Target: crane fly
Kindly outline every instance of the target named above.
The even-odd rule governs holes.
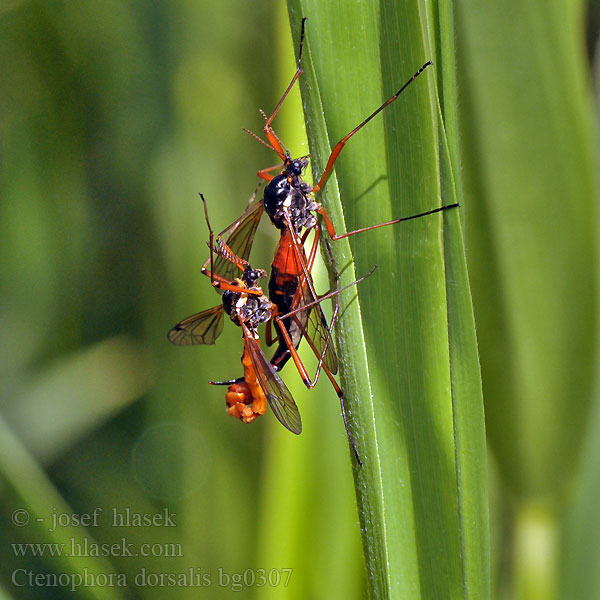
[[[244,369],[244,378],[248,386],[242,402],[237,402],[232,394],[226,397],[228,413],[248,423],[265,413],[268,403],[276,417],[287,429],[298,435],[302,429],[301,420],[298,408],[289,390],[260,348],[257,326],[271,319],[275,308],[257,284],[258,280],[266,275],[265,270],[253,269],[247,261],[237,256],[223,240],[217,240],[217,246],[213,247],[213,234],[210,226],[205,198],[201,195],[205,209],[205,215],[210,232],[211,264],[210,274],[212,286],[224,292],[221,304],[191,316],[178,323],[168,333],[168,340],[176,345],[214,344],[223,329],[224,314],[228,315],[234,323],[242,328],[244,347],[242,362]],[[217,255],[217,263],[230,263],[238,271],[242,271],[241,276],[230,281],[215,271],[213,255]]]
[[[305,231],[297,248],[294,243],[294,238],[287,229],[287,236],[283,231],[271,268],[271,276],[269,282],[269,298],[274,304],[273,318],[267,324],[267,344],[272,343],[269,324],[273,323],[277,333],[277,347],[270,362],[275,371],[280,371],[287,362],[292,359],[305,385],[311,390],[316,384],[322,369],[326,373],[339,399],[343,418],[350,443],[358,462],[362,464],[349,426],[343,392],[334,377],[338,370],[338,361],[332,341],[332,328],[339,314],[337,296],[342,290],[336,288],[332,294],[318,298],[314,290],[311,274],[318,248],[319,238],[315,236],[307,258],[303,247],[310,230]],[[236,223],[217,235],[217,244],[230,245],[249,253],[251,244],[246,240],[253,238],[262,212],[255,199],[256,190],[248,208]],[[228,405],[234,404],[241,406],[250,402],[252,397],[251,381],[245,372],[244,378],[210,383],[217,385],[228,385],[227,399]],[[315,375],[311,378],[296,349],[304,337],[318,360]],[[202,268],[206,275],[215,275],[215,270],[229,274],[232,262],[224,255],[212,261],[210,257]],[[330,327],[319,303],[326,298],[335,297],[334,308]],[[329,244],[328,249],[334,271],[335,289],[339,279]],[[365,276],[349,285],[354,285],[371,274],[372,270]],[[247,364],[247,356],[242,362]],[[297,259],[300,252],[302,260]]]
[[[337,235],[333,223],[322,205],[314,200],[314,195],[321,190],[346,142],[380,112],[397,98],[432,62],[428,61],[390,98],[336,144],[328,160],[325,170],[315,186],[302,180],[302,175],[308,164],[308,156],[293,159],[272,128],[273,121],[301,73],[306,17],[302,21],[298,65],[295,74],[273,112],[266,120],[264,130],[267,142],[250,132],[253,136],[277,154],[284,163],[258,171],[259,178],[267,182],[262,198],[256,198],[256,191],[242,216],[216,237],[237,251],[244,260],[248,259],[253,239],[263,212],[267,212],[271,221],[280,231],[280,239],[271,268],[268,297],[278,310],[273,321],[277,330],[279,344],[270,364],[278,371],[292,358],[306,385],[313,388],[322,367],[332,383],[340,399],[347,431],[357,457],[360,463],[347,422],[342,392],[334,378],[338,368],[336,354],[330,341],[331,331],[319,305],[319,299],[312,281],[311,273],[321,235],[322,227],[318,219],[320,214],[331,239],[338,240],[355,234],[432,214],[458,206],[458,204],[447,205],[407,217],[400,218]],[[315,376],[312,381],[295,351],[304,336],[319,360]],[[229,279],[231,267],[225,261],[215,267]],[[315,234],[307,257],[304,248],[309,232],[314,229]],[[250,393],[247,388],[235,391],[246,398]],[[206,268],[210,260],[212,273],[212,254],[202,270],[208,275]],[[231,385],[248,386],[236,379]],[[337,303],[331,323],[337,318]]]
[[[287,88],[270,116],[265,118],[264,132],[267,142],[248,130],[250,134],[276,153],[283,163],[257,172],[259,178],[267,182],[263,197],[263,205],[272,222],[282,233],[282,237],[289,237],[293,238],[290,242],[286,239],[284,243],[292,243],[297,250],[300,244],[299,235],[303,229],[315,229],[315,236],[321,236],[321,226],[316,215],[321,216],[330,238],[334,241],[367,231],[430,215],[451,208],[458,207],[457,203],[436,208],[417,214],[365,227],[341,234],[337,233],[329,215],[321,204],[314,201],[314,195],[322,189],[333,169],[334,165],[346,143],[352,137],[384,109],[397,99],[407,87],[433,63],[428,61],[392,96],[340,140],[333,149],[329,157],[324,171],[317,183],[313,186],[301,178],[308,164],[307,155],[294,160],[272,128],[272,123],[290,92],[302,72],[302,61],[305,33],[306,18],[302,18],[298,64],[297,68]],[[297,252],[299,262],[303,264],[301,252]],[[280,170],[278,174],[272,175],[273,170]]]
[[[278,346],[271,362],[278,372],[292,356],[289,344],[284,342],[281,328],[286,327],[293,347],[297,348],[303,336],[308,336],[319,362],[315,376],[315,381],[323,364],[331,373],[336,374],[338,369],[337,357],[332,344],[327,344],[332,334],[320,305],[312,281],[311,272],[315,261],[318,248],[318,239],[314,239],[308,258],[304,252],[304,247],[309,231],[307,230],[302,237],[297,248],[294,244],[295,238],[289,235],[282,235],[271,267],[271,275],[269,283],[269,298],[278,308],[278,315],[273,321],[278,334]],[[242,260],[248,259],[255,234],[263,212],[262,198],[256,199],[260,184],[251,197],[248,207],[236,221],[216,236],[217,243],[227,245]],[[227,256],[219,255],[213,259],[212,253],[201,269],[206,276],[214,275],[225,280],[233,278],[237,267]],[[267,329],[267,343],[271,343],[270,329]],[[301,307],[307,304],[311,305],[302,312]],[[301,253],[302,261],[298,261],[298,253]],[[295,316],[284,316],[292,311]],[[333,314],[334,321],[337,313]]]
[[[168,339],[175,345],[213,344],[221,333],[225,313],[236,324],[242,328],[244,347],[242,358],[244,376],[233,381],[209,382],[214,385],[229,385],[226,395],[227,413],[248,424],[266,412],[267,402],[276,417],[287,429],[298,435],[302,430],[301,418],[297,406],[285,384],[277,373],[277,364],[267,359],[260,347],[257,325],[273,320],[295,325],[289,328],[300,338],[306,337],[321,365],[331,344],[331,330],[327,329],[327,336],[316,344],[312,341],[307,325],[309,321],[308,315],[326,299],[335,298],[342,291],[370,276],[375,267],[365,276],[340,289],[336,289],[314,301],[305,303],[280,316],[276,305],[267,298],[257,284],[258,280],[266,275],[265,271],[253,269],[246,260],[236,255],[224,240],[218,236],[215,247],[205,198],[201,195],[205,210],[205,215],[209,232],[209,245],[211,249],[210,270],[205,268],[206,275],[210,275],[212,286],[224,292],[222,304],[188,317],[169,330]],[[285,343],[303,379],[307,379],[313,385],[295,348],[299,342],[290,336],[286,327],[281,327],[280,346]],[[225,263],[231,263],[243,275],[230,281],[217,272],[216,268],[225,268]],[[349,440],[358,461],[360,461],[354,440],[348,427],[343,401],[343,395],[338,385],[334,383],[342,403],[342,410]]]
[[[248,259],[253,237],[265,210],[275,227],[280,230],[280,239],[271,268],[269,287],[269,297],[278,307],[280,315],[318,299],[312,280],[311,271],[322,228],[316,215],[321,215],[330,238],[336,240],[370,230],[425,216],[458,206],[458,204],[447,205],[417,214],[366,227],[339,235],[324,207],[312,198],[321,190],[346,142],[388,105],[395,101],[400,95],[432,62],[428,61],[390,98],[337,143],[330,155],[325,169],[317,184],[312,186],[301,178],[308,163],[308,157],[293,158],[272,128],[272,123],[301,73],[306,18],[302,18],[298,65],[293,77],[271,115],[265,118],[264,133],[268,141],[247,130],[254,137],[278,155],[283,163],[258,171],[258,177],[267,182],[262,198],[256,198],[256,191],[248,207],[240,217],[218,236],[239,250],[241,258]],[[309,318],[314,340],[326,340],[327,324],[317,304],[315,310],[305,316]],[[277,348],[279,353],[272,361],[280,370],[291,357],[290,347],[281,345]],[[337,359],[333,347],[330,347],[322,363],[334,375],[337,371]],[[311,249],[307,258],[304,247],[309,231],[315,231]],[[296,348],[301,340],[298,331],[287,330]],[[279,322],[277,328],[281,338],[281,327],[294,324]],[[272,175],[274,170],[279,170],[280,174]],[[322,342],[318,348],[323,349]]]

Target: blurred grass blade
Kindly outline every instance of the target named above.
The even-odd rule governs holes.
[[[600,401],[597,397],[592,422],[586,442],[582,468],[578,474],[579,485],[573,500],[573,504],[567,513],[563,523],[564,556],[562,561],[560,598],[600,598],[600,571],[597,567],[600,562],[600,538],[597,533],[600,529],[600,513],[598,509],[598,500],[600,493]]]
[[[352,416],[353,430],[365,467],[355,469],[355,482],[371,596],[375,598],[489,597],[487,500],[481,387],[472,312],[462,240],[459,211],[455,210],[391,228],[371,232],[332,244],[338,266],[345,269],[342,284],[363,273],[376,261],[380,270],[357,290],[360,302],[350,302],[357,292],[343,295],[344,314],[338,331],[342,381]],[[313,170],[321,174],[332,145],[388,97],[439,49],[438,73],[430,68],[392,105],[348,143],[320,197],[339,230],[355,228],[426,210],[457,199],[457,154],[453,61],[444,57],[453,51],[447,35],[442,45],[436,32],[453,25],[446,11],[435,11],[445,22],[432,25],[418,3],[402,5],[364,3],[335,7],[309,0],[289,0],[290,20],[297,45],[301,17],[308,16],[304,69],[301,83]],[[444,97],[441,105],[431,86],[442,67],[450,70],[442,76]],[[444,121],[449,113],[448,134]]]
[[[505,489],[510,489],[515,523],[508,578],[518,597],[547,599],[559,597],[560,547],[559,525],[566,495],[573,484],[597,378],[597,204],[598,192],[591,106],[587,81],[587,59],[581,39],[583,2],[567,0],[550,0],[540,9],[539,2],[510,0],[501,5],[465,0],[457,4],[462,109],[464,172],[466,195],[474,199],[468,221],[468,243],[485,389],[487,430]],[[574,597],[596,597],[593,589]]]
[[[55,515],[72,514],[73,512],[27,450],[20,442],[2,419],[0,419],[0,474],[2,481],[15,495],[17,502],[9,508],[14,515],[10,530],[10,541],[18,543],[24,535],[31,535],[31,530],[39,532],[35,541],[40,543],[55,544],[69,550],[75,544],[80,548],[95,546],[97,543],[90,533],[90,529],[74,525],[56,526],[52,521],[50,507],[52,507]],[[52,554],[50,547],[45,545],[46,557],[44,561],[49,571],[54,568],[56,573],[83,574],[86,569],[91,575],[117,573],[119,572],[106,556],[85,555],[67,552]],[[126,597],[117,587],[100,586],[76,586],[82,596],[96,600]],[[21,575],[25,581],[27,574],[14,572],[13,586]],[[15,556],[19,555],[13,550]]]
[[[564,546],[559,598],[591,598],[600,597],[600,571],[597,567],[600,562],[600,513],[597,508],[600,495],[600,393],[596,391],[592,408],[590,423],[582,454],[582,463],[577,475],[578,485],[571,505],[567,511],[563,523],[563,534]],[[594,82],[596,123],[600,112],[600,38],[596,39],[593,78]],[[600,140],[600,132],[596,129],[596,148]]]
[[[111,338],[62,358],[35,378],[29,377],[27,384],[14,394],[15,398],[4,407],[4,416],[7,422],[39,460],[49,463],[91,431],[137,400],[146,392],[153,380],[153,373],[144,347],[124,337]]]
[[[470,197],[478,198],[469,219],[469,247],[474,258],[473,286],[481,339],[493,339],[493,344],[481,344],[489,435],[505,480],[522,496],[557,498],[573,471],[573,461],[579,453],[582,428],[587,419],[595,364],[596,282],[588,276],[591,263],[596,263],[595,230],[595,183],[588,93],[584,84],[582,48],[575,36],[577,2],[554,0],[548,3],[545,24],[553,30],[550,37],[533,8],[536,3],[511,0],[512,10],[492,4],[489,11],[477,10],[478,2],[461,1],[459,15],[466,132],[463,139],[467,157],[464,171]],[[538,90],[547,90],[542,101]],[[514,9],[522,18],[514,19]]]

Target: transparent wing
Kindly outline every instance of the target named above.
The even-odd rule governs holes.
[[[276,372],[260,348],[258,341],[250,335],[245,335],[245,343],[259,382],[266,396],[272,411],[281,424],[293,433],[300,434],[302,430],[301,417],[297,406],[288,388]],[[244,328],[246,333],[248,329]]]
[[[224,230],[217,236],[217,240],[224,241],[233,254],[245,261],[248,260],[255,234],[261,219],[264,209],[262,198],[257,198],[237,220]],[[216,253],[213,258],[213,265],[214,273],[225,280],[231,281],[240,276],[240,269],[228,256]],[[204,264],[204,269],[210,269],[210,259]]]
[[[223,305],[219,305],[212,308],[188,317],[173,327],[168,334],[168,338],[171,343],[182,346],[190,345],[209,344],[214,344],[216,340],[222,332],[224,313]]]
[[[258,198],[247,208],[238,220],[220,233],[218,237],[222,239],[236,255],[245,260],[248,260],[254,237],[264,211],[264,206],[262,198]]]
[[[323,355],[323,363],[332,374],[336,374],[338,370],[338,361],[330,331],[331,331],[324,314],[319,304],[292,315],[292,316],[304,336],[312,342],[311,347],[319,360]],[[299,289],[296,295],[299,299],[298,301],[295,297],[292,309],[298,308],[314,301],[313,295],[308,285],[303,285],[304,289]],[[304,275],[302,275],[300,280],[304,281]]]

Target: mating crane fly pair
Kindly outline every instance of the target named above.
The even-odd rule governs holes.
[[[298,64],[295,74],[271,115],[265,118],[264,132],[266,141],[250,131],[245,130],[278,155],[282,163],[259,171],[257,177],[267,182],[262,197],[256,197],[259,187],[242,215],[214,239],[204,198],[205,214],[209,230],[211,254],[201,271],[211,278],[212,285],[223,292],[223,304],[192,316],[177,324],[169,333],[169,340],[176,345],[213,344],[222,331],[224,314],[228,314],[233,321],[242,328],[244,347],[242,359],[245,375],[239,379],[209,383],[229,386],[226,395],[227,412],[248,424],[264,413],[268,404],[279,421],[293,433],[300,434],[302,426],[299,411],[290,393],[278,373],[291,358],[308,388],[315,386],[321,369],[326,373],[339,397],[347,435],[357,461],[362,464],[349,427],[342,391],[334,378],[338,367],[332,340],[332,328],[328,325],[320,305],[326,298],[334,298],[333,325],[339,313],[337,294],[350,286],[334,290],[320,298],[316,293],[311,274],[322,233],[322,226],[318,219],[320,215],[331,240],[335,241],[355,234],[425,216],[459,206],[455,204],[442,206],[425,212],[338,234],[325,209],[313,196],[323,188],[346,142],[380,112],[395,100],[432,62],[428,61],[391,97],[337,143],[318,182],[312,186],[301,178],[308,163],[307,156],[294,159],[273,130],[272,123],[301,73],[306,18],[302,19]],[[265,271],[251,269],[248,260],[255,234],[263,212],[267,213],[272,223],[280,232],[280,238],[271,267],[268,298],[257,284],[258,279],[266,275]],[[277,335],[277,348],[271,360],[267,359],[260,347],[257,325],[267,323],[267,343],[272,342],[269,326],[274,325]],[[296,351],[303,337],[319,360],[315,375],[312,380]],[[304,250],[310,231],[314,231],[309,253]],[[375,266],[369,273],[350,285],[360,282],[373,272]],[[335,275],[334,279],[337,289],[337,272],[333,261]]]
[[[213,233],[210,225],[205,199],[201,196],[205,209],[205,213],[210,239],[209,245],[211,249],[210,270],[203,271],[211,277],[212,286],[224,292],[221,304],[192,316],[177,324],[169,333],[169,340],[176,345],[214,344],[223,329],[224,314],[228,315],[234,323],[242,328],[244,351],[242,358],[245,376],[236,380],[210,383],[217,385],[229,385],[226,400],[228,413],[248,423],[265,413],[268,403],[279,421],[293,433],[299,434],[302,429],[299,411],[288,389],[277,373],[278,363],[274,360],[268,361],[259,345],[258,325],[273,320],[277,322],[293,322],[298,329],[300,336],[307,336],[306,325],[309,313],[324,299],[335,297],[342,291],[368,277],[374,269],[362,278],[343,288],[337,289],[313,302],[306,302],[284,315],[278,314],[276,305],[265,296],[257,281],[267,275],[264,270],[253,269],[247,261],[236,255],[223,239],[217,235],[217,244],[213,246]],[[240,272],[240,277],[229,280],[218,274],[215,269],[216,263],[230,266]],[[286,328],[282,327],[290,353],[297,356],[296,349],[299,339],[294,343]],[[322,350],[316,350],[322,360],[332,339],[329,328]]]

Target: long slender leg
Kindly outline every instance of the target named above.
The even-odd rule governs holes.
[[[376,263],[367,273],[358,279],[348,284],[341,288],[331,291],[326,294],[321,296],[316,300],[306,304],[302,306],[292,310],[285,315],[277,318],[283,319],[291,316],[301,311],[320,303],[325,300],[333,297],[344,291],[350,287],[354,286],[371,276],[378,266]]]
[[[280,325],[280,330],[296,366],[306,386],[311,390],[317,383],[319,368],[315,377],[311,379],[302,361],[299,356],[287,329],[281,321],[291,316],[295,318],[294,315],[299,312],[315,306],[326,299],[336,297],[340,293],[350,287],[358,284],[371,275],[378,266],[375,265],[366,275],[343,287],[332,291],[316,300],[290,311],[288,314],[276,317],[275,321]],[[331,328],[329,328],[329,335],[324,350],[321,354],[309,336],[305,336],[308,343],[316,356],[320,358],[319,366],[321,366],[329,371],[323,361],[323,357],[327,348],[327,344],[331,338]],[[337,318],[337,314],[339,311],[339,304],[337,304],[331,321],[334,322]],[[300,321],[296,321],[301,328]]]
[[[423,65],[396,93],[385,102],[356,127],[337,143],[332,152],[329,158],[325,169],[319,181],[313,188],[313,192],[318,192],[322,187],[325,181],[329,175],[332,169],[334,164],[347,141],[387,106],[397,99],[400,94],[429,66],[433,64],[431,60]]]
[[[402,222],[422,217],[453,208],[459,207],[458,203],[447,205],[407,217],[398,218],[382,223],[361,228],[353,231],[342,234],[337,234],[330,218],[325,209],[321,205],[316,211],[322,216],[329,235],[334,241],[348,237],[356,234],[386,226],[393,225]]]
[[[221,248],[226,246],[230,248],[235,243],[238,249],[235,254],[241,261],[234,261],[237,267],[242,270],[246,264],[254,238],[254,236],[264,210],[263,198],[256,198],[256,197],[263,183],[260,180],[248,202],[248,205],[238,219],[237,219],[216,236],[216,247]],[[217,264],[216,260],[209,272],[208,267],[211,263],[212,256],[209,256],[201,268],[201,273],[206,276],[210,277],[215,268],[218,270],[224,268],[230,280],[232,278],[231,269],[224,267],[223,262],[231,262],[227,257],[220,256],[225,259]]]
[[[242,291],[246,294],[260,296],[262,295],[262,290],[255,290],[244,288],[234,282],[233,283],[226,280],[214,273],[213,259],[215,251],[214,246],[214,234],[210,224],[208,213],[207,203],[203,195],[204,194],[200,194],[202,200],[204,204],[205,217],[209,233],[210,263],[210,272],[211,284],[216,288],[225,291]],[[243,260],[236,256],[226,243],[219,238],[219,253],[237,266],[242,272],[248,264],[247,261]]]
[[[211,283],[214,287],[215,284],[214,269],[213,263],[214,255],[214,240],[213,231],[209,220],[207,203],[202,193],[199,194],[202,200],[204,207],[205,218],[209,232],[209,238],[210,260],[210,273]]]
[[[343,392],[339,386],[336,381],[325,366],[324,369],[336,391],[338,395],[340,401],[341,409],[348,440],[352,449],[356,459],[360,466],[364,465],[363,464],[357,449],[356,444],[350,429],[346,411]]]
[[[342,391],[337,382],[327,367],[323,364],[323,369],[330,380],[340,400],[341,408],[344,422],[349,442],[351,446],[358,463],[362,466],[362,462],[349,426],[344,400],[344,396]],[[281,331],[286,340],[290,345],[290,351],[295,364],[305,385],[310,389],[317,383],[311,381],[306,370],[293,345],[284,326]],[[313,344],[307,339],[312,347]]]
[[[273,318],[266,322],[265,333],[265,342],[267,346],[271,346],[279,340],[278,335],[273,336],[272,328]]]
[[[297,351],[286,327],[281,324],[280,329],[281,333],[290,352],[293,361],[304,383],[308,389],[313,389],[317,382],[317,379],[311,379]],[[305,336],[308,344],[316,355],[319,355],[317,348],[309,337]]]
[[[286,155],[277,137],[274,133],[271,127],[271,124],[291,90],[293,86],[298,79],[302,71],[302,58],[304,42],[306,17],[303,17],[301,25],[301,31],[299,52],[298,65],[297,69],[291,81],[270,117],[266,121],[264,129],[265,134],[268,140],[280,157],[284,160],[286,159]]]
[[[213,263],[215,251],[214,244],[214,234],[209,220],[207,203],[202,193],[199,193],[204,205],[205,218],[209,232],[210,264],[210,273],[211,283],[214,287],[225,290],[238,291],[241,287],[238,285],[234,285],[214,273],[214,267]],[[219,247],[224,255],[242,271],[246,265],[246,261],[241,261],[229,248],[224,242],[221,242]],[[251,295],[260,295],[263,293],[250,290],[244,290]]]

